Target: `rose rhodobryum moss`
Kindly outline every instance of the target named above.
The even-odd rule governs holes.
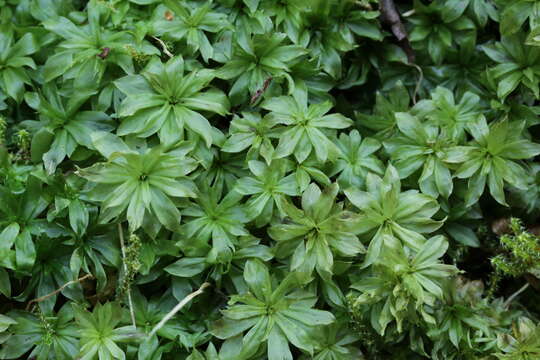
[[[0,0],[0,359],[79,360],[389,360],[441,360],[540,359],[540,95],[540,1],[531,0]]]

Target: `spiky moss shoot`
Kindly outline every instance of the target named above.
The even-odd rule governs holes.
[[[122,296],[126,294],[129,290],[133,281],[139,270],[141,266],[140,257],[140,251],[142,243],[139,237],[135,234],[131,234],[125,248],[125,257],[124,261],[126,265],[126,272],[123,277],[118,296]]]

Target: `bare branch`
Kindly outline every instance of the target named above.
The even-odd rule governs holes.
[[[263,94],[267,89],[269,87],[271,80],[272,82],[272,77],[268,77],[264,82],[262,88],[258,89],[255,94],[251,97],[250,101],[250,105],[253,105]]]
[[[392,32],[398,41],[399,45],[407,55],[408,62],[412,64],[415,60],[415,55],[409,41],[407,32],[401,20],[401,18],[393,0],[380,0],[380,8],[381,18],[382,22],[390,26]]]
[[[180,310],[195,297],[203,293],[205,288],[209,287],[211,283],[205,282],[201,286],[198,290],[189,294],[172,309],[169,313],[164,316],[161,320],[152,330],[149,335],[150,338],[158,331],[162,328],[165,323],[169,320]]]
[[[163,53],[164,53],[171,58],[175,56],[169,51],[169,50],[167,46],[162,40],[155,36],[152,36],[152,38],[158,42],[161,45]]]
[[[92,274],[87,274],[75,280],[72,280],[66,283],[59,288],[52,292],[48,294],[32,300],[27,304],[26,310],[29,311],[31,307],[32,304],[41,302],[59,293],[69,286],[76,283],[79,283],[87,279],[91,279],[94,278]]]
[[[513,294],[504,302],[503,307],[507,310],[509,306],[514,299],[529,287],[529,285],[531,284],[527,283],[524,285],[517,291]]]

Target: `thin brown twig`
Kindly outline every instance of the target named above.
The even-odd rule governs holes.
[[[399,12],[393,0],[380,0],[379,5],[380,17],[383,23],[390,27],[392,33],[395,37],[399,45],[405,53],[407,57],[409,63],[415,63],[415,54],[409,41],[408,34],[403,23]]]
[[[167,46],[162,40],[155,36],[152,36],[152,38],[158,42],[161,45],[163,52],[164,53],[171,58],[175,56],[169,51],[169,50]]]
[[[255,93],[251,98],[250,101],[250,105],[253,105],[263,94],[267,89],[269,87],[271,80],[272,82],[272,77],[268,77],[264,82],[262,88],[258,89]]]
[[[206,282],[201,285],[199,289],[189,294],[172,309],[169,313],[164,316],[161,320],[152,330],[147,337],[151,338],[157,331],[163,327],[165,323],[169,320],[180,310],[195,297],[203,293],[206,288],[210,286],[210,283]]]
[[[96,56],[100,57],[102,59],[106,59],[110,53],[110,49],[111,50],[109,47],[104,47],[101,52],[101,53]]]
[[[527,283],[524,285],[507,299],[503,304],[503,308],[508,309],[513,300],[529,287],[529,285],[531,284]]]
[[[414,63],[410,63],[408,64],[404,64],[413,67],[418,71],[419,75],[419,77],[414,90],[413,97],[412,96],[413,105],[416,105],[417,101],[418,92],[419,92],[423,78],[423,72],[421,68],[421,67]]]
[[[27,311],[29,311],[33,303],[38,303],[48,299],[49,298],[59,293],[69,286],[76,283],[79,283],[87,279],[91,279],[95,277],[91,274],[87,274],[77,279],[69,281],[57,289],[52,292],[48,294],[34,299],[29,302],[26,308]]]

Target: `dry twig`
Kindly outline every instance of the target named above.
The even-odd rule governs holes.
[[[152,36],[152,38],[158,42],[161,45],[163,53],[164,53],[171,58],[175,56],[169,51],[169,50],[167,46],[162,40],[155,36]]]
[[[262,88],[258,89],[255,94],[251,97],[250,101],[250,105],[253,105],[263,94],[267,89],[269,87],[271,80],[272,82],[272,77],[268,77],[264,82]]]
[[[503,307],[506,309],[508,309],[512,301],[519,295],[528,288],[530,284],[528,283],[527,283],[524,285],[517,291],[513,294],[504,302]]]
[[[387,24],[390,28],[393,34],[396,38],[399,45],[407,55],[408,61],[411,65],[415,60],[415,55],[413,50],[410,44],[406,30],[401,20],[401,18],[393,0],[380,0],[380,8],[381,18],[382,22]]]
[[[34,299],[29,302],[26,308],[27,311],[29,311],[31,307],[32,304],[41,302],[59,293],[69,286],[76,283],[79,283],[87,279],[92,279],[94,275],[90,274],[87,274],[75,280],[72,280],[66,283],[59,288],[52,292],[46,295]]]
[[[201,286],[198,290],[189,294],[172,309],[169,313],[165,315],[157,325],[153,328],[149,334],[149,338],[156,334],[156,332],[163,327],[165,323],[169,320],[180,310],[195,297],[203,293],[205,288],[209,287],[211,283],[205,282]]]

